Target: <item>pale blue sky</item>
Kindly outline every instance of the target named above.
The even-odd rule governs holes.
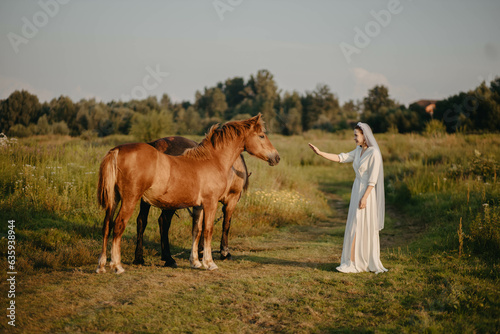
[[[193,100],[195,92],[231,77],[240,76],[246,80],[260,69],[269,69],[282,91],[313,91],[318,83],[327,84],[342,102],[366,96],[367,90],[377,84],[387,85],[392,98],[406,104],[422,98],[439,99],[476,87],[482,79],[491,80],[500,73],[500,0],[476,1],[454,0],[439,1],[397,0],[370,1],[284,0],[195,0],[127,1],[59,0],[20,1],[0,1],[0,98],[5,98],[16,89],[25,89],[38,95],[42,101],[67,94],[74,100],[93,97],[106,102],[146,91],[148,95],[168,94],[175,100]],[[366,33],[367,26],[372,37],[367,45],[356,44],[356,27]],[[386,12],[395,5],[394,12],[382,27],[371,13]],[[349,63],[340,48],[341,42],[357,47],[359,52],[351,54]],[[156,81],[148,72],[156,69],[162,73]],[[217,13],[216,4],[229,6],[227,11]],[[39,31],[29,30],[31,24]]]

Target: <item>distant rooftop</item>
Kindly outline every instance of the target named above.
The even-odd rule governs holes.
[[[436,102],[439,100],[427,100],[423,99],[412,103],[412,104],[416,104],[424,108],[426,112],[431,114],[432,115],[436,106]]]
[[[435,103],[439,101],[437,100],[429,100],[424,99],[411,103],[412,104],[417,104],[422,107],[425,108],[430,105],[433,104],[437,104]]]

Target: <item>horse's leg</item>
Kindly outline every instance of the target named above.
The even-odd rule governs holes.
[[[191,253],[190,258],[191,267],[196,269],[201,267],[202,265],[199,259],[198,249],[198,245],[201,235],[202,229],[202,225],[204,214],[204,210],[200,207],[196,208],[193,208],[193,219],[192,234],[193,240]],[[198,215],[198,219],[195,220],[195,211]]]
[[[151,207],[152,206],[141,199],[140,207],[140,211],[137,218],[137,240],[135,254],[135,258],[132,264],[140,265],[144,265],[143,250],[143,235],[147,225],[147,221],[149,212]]]
[[[113,217],[116,210],[117,205],[116,203],[113,207],[108,210],[106,210],[106,214],[103,223],[103,227],[102,231],[103,235],[103,242],[102,251],[98,261],[98,267],[96,270],[97,273],[106,273],[105,267],[107,259],[106,250],[107,252],[107,244],[110,230],[112,230],[114,226],[113,225]]]
[[[204,214],[203,224],[204,228],[203,234],[204,240],[204,245],[203,266],[209,270],[214,270],[218,268],[214,262],[212,257],[211,244],[211,240],[212,238],[214,221],[217,207],[217,202],[205,204],[203,208]]]
[[[228,242],[228,238],[231,222],[232,215],[236,207],[238,200],[238,196],[234,196],[229,199],[227,203],[223,207],[223,213],[224,215],[223,228],[220,247],[221,256],[221,260],[231,260],[231,255],[229,252]]]
[[[204,228],[203,224],[203,220],[202,214],[203,216],[203,211],[202,207],[194,207],[193,210],[192,215],[192,219],[193,229],[197,223],[201,228],[201,234],[199,235],[203,235]],[[198,248],[198,253],[199,259],[203,259],[204,243],[204,238],[200,237],[199,239]]]
[[[121,238],[126,226],[128,221],[132,215],[135,207],[135,205],[138,199],[126,199],[122,198],[122,205],[115,221],[114,231],[113,236],[113,240],[111,252],[111,268],[114,269],[117,274],[120,274],[124,272],[121,262]]]
[[[161,259],[165,262],[164,266],[167,267],[177,268],[176,261],[172,258],[170,250],[169,239],[169,229],[171,225],[171,221],[176,210],[163,210],[158,220],[160,230],[161,240]]]

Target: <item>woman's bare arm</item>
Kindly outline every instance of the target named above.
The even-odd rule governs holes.
[[[317,154],[321,156],[326,159],[336,162],[339,162],[340,160],[339,155],[320,151],[317,147],[310,143],[309,144],[310,148]]]

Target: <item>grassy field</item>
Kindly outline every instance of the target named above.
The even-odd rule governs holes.
[[[279,166],[273,167],[246,155],[252,183],[236,209],[230,235],[231,261],[216,261],[220,270],[213,272],[189,269],[190,223],[188,213],[180,210],[171,227],[172,252],[179,265],[177,269],[163,268],[159,255],[158,209],[152,210],[145,238],[145,266],[132,266],[135,243],[135,214],[128,224],[122,245],[122,256],[126,272],[121,275],[94,273],[100,248],[103,213],[96,203],[97,170],[102,157],[113,145],[134,140],[123,135],[90,141],[67,137],[38,137],[15,141],[5,140],[0,148],[0,218],[2,222],[0,248],[3,259],[7,257],[9,220],[16,220],[16,328],[8,325],[6,316],[0,323],[0,330],[12,332],[115,332],[120,333],[197,332],[293,332],[471,332],[495,333],[500,331],[499,255],[500,249],[500,187],[497,178],[500,153],[500,135],[447,135],[435,137],[389,134],[377,136],[384,158],[387,210],[386,227],[381,233],[382,262],[389,272],[379,275],[368,273],[349,275],[336,272],[335,267],[339,264],[350,190],[354,176],[351,165],[335,164],[315,156],[307,146],[308,141],[328,152],[346,152],[354,148],[351,131],[335,135],[311,132],[299,137],[270,136],[282,158]],[[8,308],[7,262],[3,260],[1,270],[1,305]],[[213,248],[218,249],[221,226],[216,224]]]

